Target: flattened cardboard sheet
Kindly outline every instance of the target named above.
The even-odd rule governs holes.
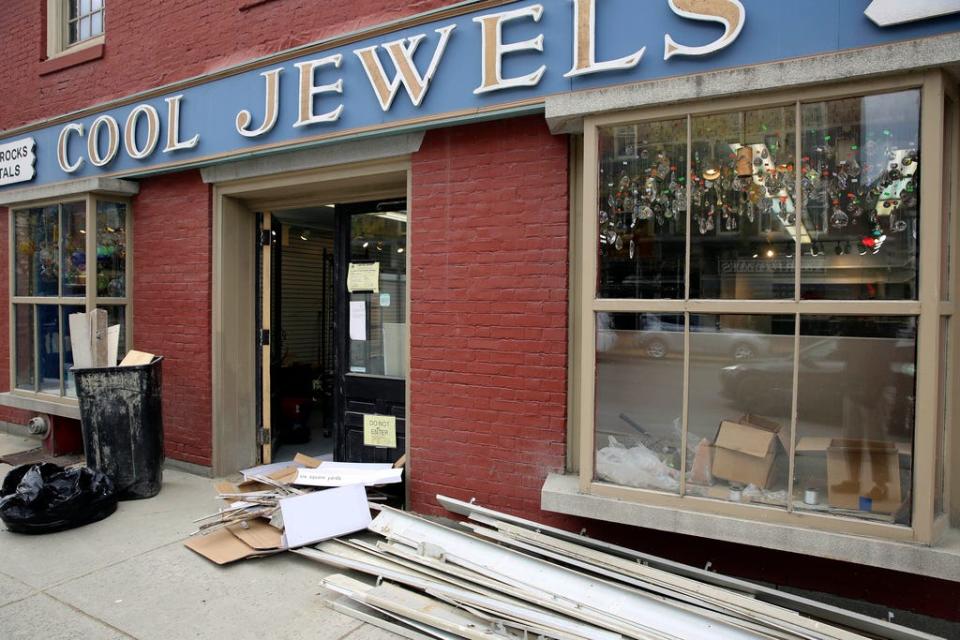
[[[259,553],[239,539],[226,529],[219,529],[209,534],[195,536],[187,540],[184,544],[188,548],[218,565],[222,565],[258,555]]]
[[[240,540],[253,549],[258,550],[278,550],[283,548],[282,532],[272,526],[262,519],[256,519],[228,526],[227,529]]]

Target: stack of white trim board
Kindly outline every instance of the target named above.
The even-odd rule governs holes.
[[[408,639],[503,639],[614,640],[624,638],[655,640],[771,639],[776,640],[934,639],[927,634],[770,588],[652,556],[439,495],[440,504],[463,521],[436,522],[374,502],[364,502],[362,484],[347,484],[305,495],[335,494],[303,509],[303,521],[324,522],[324,541],[301,544],[307,537],[291,536],[290,510],[282,508],[285,500],[303,500],[299,493],[287,498],[275,490],[286,529],[285,540],[266,554],[287,550],[326,566],[318,581],[329,591],[324,600],[330,607]],[[246,507],[259,518],[276,517],[276,504],[266,499],[262,504]],[[247,501],[252,495],[223,495]],[[368,470],[371,482],[379,482],[372,470]],[[319,474],[296,472],[306,478]]]

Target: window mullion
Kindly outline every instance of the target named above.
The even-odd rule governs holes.
[[[37,393],[40,391],[40,352],[39,329],[39,320],[38,305],[32,305],[33,327],[33,351],[34,373],[34,392]]]
[[[794,343],[794,353],[790,423],[790,435],[788,457],[787,497],[786,504],[788,512],[794,511],[795,481],[795,462],[799,405],[798,399],[800,359],[799,355],[801,328],[801,316],[798,312],[794,317],[795,326]]]
[[[58,375],[59,379],[60,397],[66,396],[66,390],[64,370],[65,359],[64,318],[63,307],[57,304],[58,332],[58,336],[59,370]]]
[[[686,482],[688,430],[689,400],[690,348],[690,313],[684,313],[684,354],[682,378],[683,382],[682,397],[680,457],[680,496],[686,496]]]
[[[85,226],[86,230],[87,274],[85,294],[85,306],[88,313],[96,307],[96,288],[98,263],[96,249],[97,240],[96,235],[97,228],[96,219],[96,198],[92,195],[88,195],[86,199],[86,209]]]
[[[685,246],[685,279],[684,300],[689,300],[690,294],[691,270],[692,221],[692,192],[693,188],[692,175],[692,117],[688,114],[686,118],[687,127],[686,146],[686,174],[685,178],[686,192],[685,196],[686,204],[686,223]]]
[[[801,299],[802,273],[802,229],[804,229],[803,210],[802,175],[802,118],[801,114],[802,106],[798,100],[795,104],[795,154],[794,158],[795,190],[795,200],[794,204],[795,210],[795,218],[794,225],[795,239],[794,261],[795,267],[795,294],[794,298],[798,303]]]

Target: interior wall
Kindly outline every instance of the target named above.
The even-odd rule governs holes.
[[[333,239],[332,230],[328,232],[284,224],[282,233],[280,270],[281,284],[281,343],[283,351],[282,363],[286,365],[299,364],[317,365],[320,348],[321,322],[333,320],[329,313],[326,319],[321,318],[325,293],[322,271],[325,249],[330,257],[333,251]],[[332,287],[333,278],[331,263],[326,282]],[[332,304],[332,296],[327,295],[328,302]]]

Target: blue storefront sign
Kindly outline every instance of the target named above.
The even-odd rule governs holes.
[[[94,176],[137,176],[351,137],[434,126],[474,118],[487,118],[540,110],[548,95],[749,65],[960,31],[960,2],[953,0],[777,0],[525,0],[471,11],[468,3],[458,16],[404,25],[388,35],[318,44],[238,68],[179,83],[72,118],[58,118],[0,137],[0,146],[30,137],[36,142],[35,170],[7,188]]]

